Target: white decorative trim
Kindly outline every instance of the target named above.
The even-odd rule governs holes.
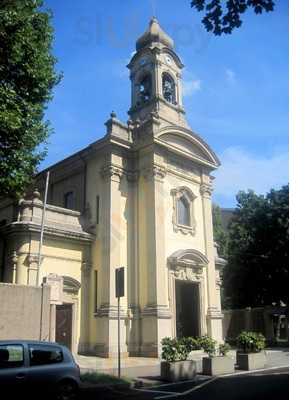
[[[173,228],[175,232],[180,232],[184,234],[188,234],[195,235],[196,231],[196,221],[194,215],[194,201],[196,197],[189,188],[183,186],[178,188],[171,190],[171,194],[173,198],[173,216],[172,218]],[[190,207],[189,212],[190,210],[190,222],[188,226],[179,224],[178,221],[178,213],[177,202],[181,197],[185,197],[188,202]]]

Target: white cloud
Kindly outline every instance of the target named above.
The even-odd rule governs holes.
[[[229,147],[219,156],[222,164],[218,171],[216,171],[216,179],[214,182],[215,189],[214,191],[217,196],[221,196],[225,198],[231,198],[240,190],[246,190],[251,189],[260,194],[265,194],[272,188],[279,188],[289,182],[289,149],[285,149],[274,152],[270,157],[255,156],[247,152],[240,147]]]
[[[235,72],[231,69],[229,68],[228,67],[225,71],[226,78],[228,82],[232,84],[236,83],[236,76]]]
[[[201,89],[201,80],[196,80],[193,79],[189,80],[184,80],[183,83],[183,95],[188,97],[189,96],[198,91]]]

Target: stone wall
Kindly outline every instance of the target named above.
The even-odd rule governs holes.
[[[50,338],[50,286],[44,284],[43,288],[39,287],[0,283],[0,340],[17,339],[40,340],[48,341]]]

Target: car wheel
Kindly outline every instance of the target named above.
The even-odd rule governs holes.
[[[58,386],[57,391],[56,399],[59,400],[75,400],[77,399],[78,391],[78,387],[76,383],[72,381],[67,381],[69,380],[61,382],[60,382]]]

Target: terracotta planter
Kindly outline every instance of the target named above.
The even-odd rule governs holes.
[[[231,358],[226,356],[217,356],[213,357],[204,357],[203,360],[203,374],[213,376],[227,374],[234,373],[235,368],[234,367],[234,359]]]
[[[261,369],[265,367],[266,363],[266,355],[264,351],[258,352],[260,353],[243,353],[238,351],[237,354],[237,364],[240,369],[245,370],[250,370]]]
[[[195,378],[196,374],[196,362],[192,360],[187,360],[185,361],[178,361],[172,362],[162,361],[161,364],[161,376],[162,380],[172,382],[174,382],[182,380],[191,380]]]

